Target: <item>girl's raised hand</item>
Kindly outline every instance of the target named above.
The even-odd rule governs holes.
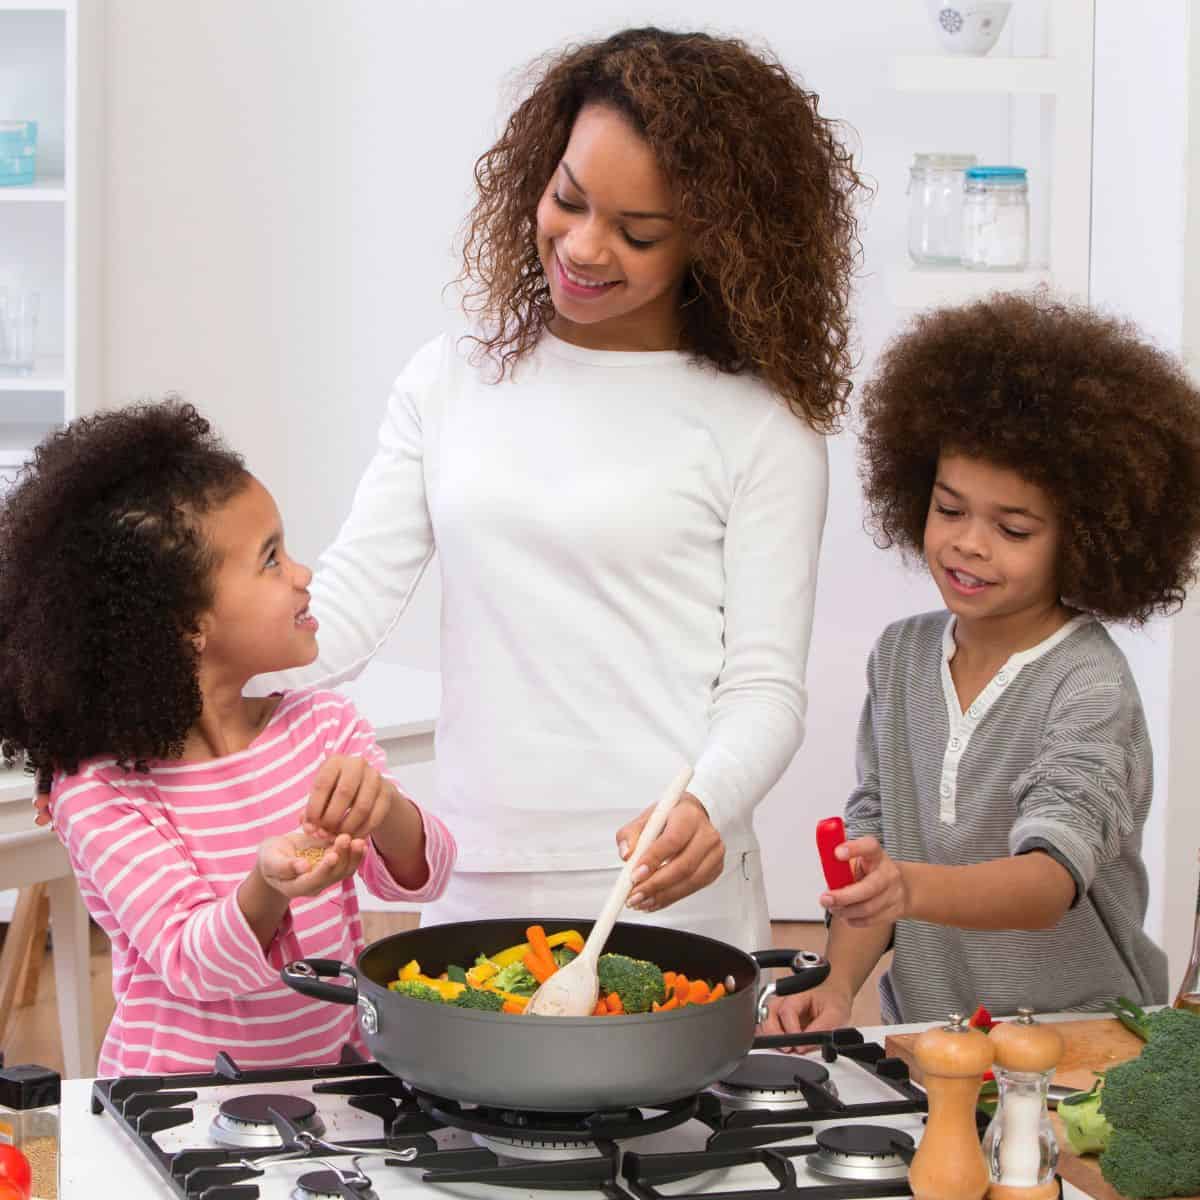
[[[260,846],[258,857],[258,872],[267,885],[288,898],[312,896],[354,874],[361,864],[366,848],[366,842],[343,833],[322,847],[319,842],[299,832],[266,839]],[[303,852],[324,849],[320,859],[305,857]]]
[[[833,892],[824,892],[819,902],[833,914],[854,927],[893,923],[908,915],[910,900],[908,884],[901,865],[893,860],[873,836],[845,842],[835,853],[842,861],[855,860],[858,877],[855,883]]]
[[[301,822],[304,831],[311,836],[346,834],[355,839],[366,839],[381,825],[388,815],[394,791],[392,785],[363,758],[335,755],[328,758],[319,769],[313,783],[307,807]]]

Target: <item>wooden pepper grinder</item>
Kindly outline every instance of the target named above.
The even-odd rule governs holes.
[[[929,1111],[927,1125],[909,1170],[908,1177],[914,1200],[982,1200],[988,1188],[989,1174],[977,1131],[975,1112],[983,1074],[992,1066],[994,1051],[992,1042],[981,1031],[970,1028],[961,1014],[951,1014],[949,1025],[924,1032],[915,1042],[914,1053],[927,1093]]]
[[[982,1144],[990,1172],[989,1200],[1053,1200],[1059,1193],[1054,1175],[1058,1157],[1057,1141],[1047,1116],[1046,1095],[1055,1069],[1063,1054],[1062,1036],[1050,1026],[1034,1022],[1030,1008],[1020,1008],[1017,1020],[994,1025],[988,1037],[993,1041],[999,1098],[996,1113]]]

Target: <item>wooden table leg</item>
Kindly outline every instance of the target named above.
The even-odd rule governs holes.
[[[53,880],[46,885],[50,901],[50,914],[56,987],[65,1076],[71,1078],[93,1076],[96,1065],[90,978],[90,950],[87,912],[73,874]]]
[[[35,1002],[46,949],[46,938],[49,921],[49,899],[45,892],[44,885],[37,885],[42,887],[42,894],[39,900],[29,941],[18,994],[15,1002],[17,1007],[27,1007]]]
[[[20,978],[29,954],[29,947],[38,923],[38,912],[48,885],[38,882],[20,889],[0,959],[0,1045],[6,1043],[10,1021],[16,1006]]]

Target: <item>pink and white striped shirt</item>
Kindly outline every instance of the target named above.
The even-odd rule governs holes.
[[[306,999],[280,982],[281,966],[302,957],[328,957],[353,963],[365,944],[353,879],[348,879],[311,898],[294,899],[265,954],[236,902],[236,889],[255,866],[259,845],[267,837],[296,832],[316,771],[333,754],[364,757],[382,772],[387,763],[371,728],[345,697],[333,691],[286,693],[266,726],[248,748],[215,761],[154,764],[148,774],[120,770],[112,758],[90,760],[76,774],[55,779],[51,808],[54,827],[68,850],[87,908],[112,941],[115,1012],[100,1054],[100,1075],[164,1074],[211,1069],[215,1055],[223,1049],[244,1067],[330,1062],[347,1042],[366,1055],[354,1008]],[[359,872],[369,892],[385,900],[430,901],[443,893],[456,855],[455,841],[440,820],[422,811],[429,877],[424,887],[412,892],[397,885],[371,842]]]

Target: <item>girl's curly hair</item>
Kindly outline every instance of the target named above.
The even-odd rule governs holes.
[[[44,440],[0,507],[0,737],[7,760],[22,750],[44,784],[54,770],[75,771],[87,757],[112,754],[121,764],[143,770],[147,760],[177,755],[201,709],[196,657],[189,637],[211,599],[214,552],[198,531],[198,518],[240,491],[249,479],[241,459],[224,446],[192,406],[172,401],[130,407],[77,420]]]
[[[534,65],[540,73],[532,90],[509,119],[503,135],[475,164],[478,198],[464,228],[462,275],[467,310],[481,317],[480,347],[498,363],[500,377],[533,348],[554,310],[536,244],[537,204],[567,145],[575,117],[587,102],[606,103],[625,115],[648,143],[675,192],[681,226],[693,252],[681,308],[683,348],[728,373],[755,372],[786,400],[794,412],[819,430],[835,430],[851,389],[848,306],[849,287],[859,250],[854,204],[862,183],[832,121],[818,114],[818,96],[798,85],[779,62],[738,40],[641,27],[553,55]]]
[[[1177,360],[1143,341],[1131,325],[1043,295],[1007,295],[922,315],[886,348],[862,398],[861,472],[869,511],[868,525],[881,546],[897,545],[908,555],[919,558],[939,453],[952,451],[981,458],[1011,470],[1045,490],[1056,507],[1062,530],[1060,593],[1066,603],[1105,619],[1140,625],[1154,614],[1176,611],[1194,577],[1200,538],[1200,395]]]

